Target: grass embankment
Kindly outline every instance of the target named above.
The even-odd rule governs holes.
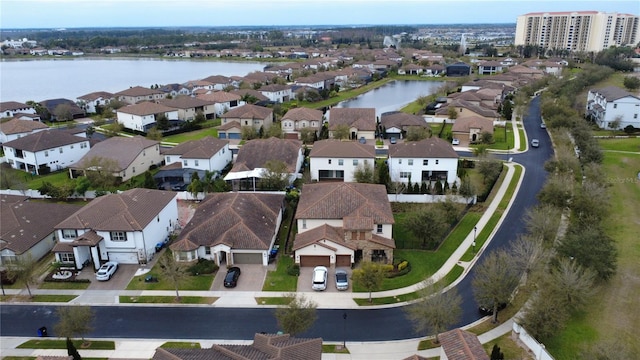
[[[215,297],[184,296],[182,296],[178,299],[174,296],[119,296],[119,303],[165,303],[188,304],[212,304],[219,298]]]
[[[66,339],[37,339],[35,340],[29,340],[17,346],[20,349],[67,349],[66,343]],[[83,340],[72,340],[76,348],[80,350],[84,349],[87,350],[115,350],[115,341],[109,341]]]

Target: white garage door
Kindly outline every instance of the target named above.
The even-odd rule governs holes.
[[[119,263],[126,264],[138,264],[138,262],[137,253],[133,252],[120,253],[116,252],[109,252],[108,255],[109,261],[115,261]]]

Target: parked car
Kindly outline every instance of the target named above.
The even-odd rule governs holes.
[[[542,129],[546,129],[546,125],[543,121],[540,125],[541,130]]]
[[[313,269],[312,285],[312,289],[318,291],[322,291],[326,289],[327,281],[327,277],[328,271],[326,267],[322,266],[318,266]]]
[[[342,270],[337,270],[335,274],[336,282],[336,286],[337,290],[347,290],[349,285],[348,284],[348,275],[346,271]]]
[[[460,143],[459,139],[455,138],[453,138],[452,141],[452,145],[459,145]]]
[[[359,140],[360,143],[365,144],[366,144],[366,139],[364,137],[360,137]]]
[[[483,316],[486,316],[493,315],[493,306],[480,305],[478,309],[479,313]],[[507,304],[505,303],[502,303],[498,304],[498,312],[506,308]]]
[[[532,139],[531,142],[531,146],[536,148],[539,147],[539,140],[537,139]]]
[[[233,267],[229,268],[226,274],[224,281],[224,287],[231,288],[236,287],[241,272],[240,268],[236,267]]]
[[[96,274],[96,280],[101,281],[106,281],[110,280],[113,275],[116,271],[118,267],[118,263],[113,261],[111,261],[102,265],[98,270]]]
[[[390,137],[390,144],[396,144],[397,142],[396,138],[394,137]]]

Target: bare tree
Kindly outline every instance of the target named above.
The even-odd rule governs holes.
[[[287,306],[277,308],[275,312],[275,316],[279,325],[285,333],[287,333],[293,336],[302,333],[310,328],[316,320],[317,318],[316,310],[317,306],[313,301],[307,298],[302,294],[293,293],[286,296],[286,298],[290,300]]]
[[[421,240],[421,246],[424,248],[434,248],[442,241],[449,226],[446,222],[444,212],[432,207],[425,207],[413,213],[408,216],[406,225],[410,232],[419,239]]]
[[[499,305],[510,301],[511,296],[519,281],[519,275],[512,266],[512,262],[510,257],[504,250],[499,250],[487,254],[483,261],[476,267],[475,275],[472,281],[473,289],[475,297],[479,304],[486,306],[493,309],[493,315],[492,322],[497,323],[498,309]]]
[[[54,326],[54,331],[57,336],[70,338],[79,336],[84,340],[85,335],[93,330],[92,324],[95,317],[94,311],[88,306],[60,306],[56,310],[58,321]]]
[[[529,209],[525,213],[525,220],[528,232],[533,236],[541,239],[546,244],[553,244],[556,238],[561,217],[561,210],[549,204],[541,204]]]
[[[167,249],[164,255],[162,255],[158,261],[162,275],[167,278],[170,284],[175,288],[176,294],[176,300],[180,302],[179,288],[182,283],[188,276],[183,265],[178,262],[171,251]]]
[[[39,276],[37,262],[29,255],[21,258],[17,258],[16,262],[8,265],[7,265],[9,277],[13,277],[16,283],[22,286],[26,287],[30,298],[34,298],[31,292],[31,286],[37,284]]]
[[[73,119],[73,117],[71,107],[69,104],[59,104],[53,111],[53,115],[55,115],[56,119],[56,121],[68,121]]]
[[[595,289],[596,273],[592,270],[580,266],[576,261],[566,258],[561,258],[551,272],[551,282],[550,286],[557,296],[554,296],[560,306],[564,306],[573,311],[582,309],[592,297]]]
[[[85,175],[90,181],[93,187],[102,190],[109,189],[115,186],[117,182],[117,178],[114,174],[118,173],[119,166],[117,161],[113,159],[96,156],[83,161],[81,165],[83,171]]]
[[[425,287],[421,292],[422,297],[419,301],[409,306],[406,310],[408,319],[414,324],[415,330],[420,333],[430,331],[428,334],[435,334],[435,343],[439,343],[439,334],[458,321],[462,313],[462,300],[455,287],[443,292],[442,286]]]
[[[406,141],[417,141],[429,138],[431,135],[431,130],[428,128],[420,126],[411,126],[407,129],[406,136]]]
[[[539,273],[546,267],[551,256],[551,251],[544,248],[541,238],[528,235],[521,235],[509,246],[509,253],[513,265],[517,272],[523,274],[522,282],[526,284],[530,277],[538,278]]]
[[[368,261],[363,261],[358,268],[354,270],[352,275],[354,283],[359,285],[369,292],[369,302],[372,303],[372,291],[378,291],[382,285],[384,278],[384,271],[383,267],[379,264]]]

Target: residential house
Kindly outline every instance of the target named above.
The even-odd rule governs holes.
[[[463,62],[456,62],[458,63],[451,64],[446,66],[446,75],[449,76],[469,76],[471,73],[471,66]]]
[[[271,102],[278,103],[283,103],[291,100],[293,96],[292,91],[290,86],[286,85],[274,84],[266,85],[259,88],[258,91],[268,98]]]
[[[355,140],[362,138],[369,140],[375,139],[377,126],[375,110],[374,108],[332,108],[329,113],[329,133],[330,137],[334,137],[333,133],[339,126],[347,126],[349,130],[349,139]]]
[[[0,230],[0,266],[4,267],[17,261],[39,260],[52,250],[56,242],[54,226],[78,210],[77,205],[51,203],[36,201],[30,201],[27,196],[6,195],[2,194],[0,198],[0,222],[2,226]]]
[[[438,181],[445,181],[451,185],[457,180],[457,172],[459,155],[455,151],[450,143],[442,139],[436,137],[432,137],[420,141],[399,143],[389,145],[389,153],[388,164],[391,181],[407,183],[411,181],[412,184],[425,182]]]
[[[12,101],[8,101],[6,102],[0,102],[0,118],[4,117],[8,118],[12,118],[16,116],[16,114],[36,114],[36,110],[31,106],[23,103]]]
[[[220,138],[225,138],[223,132],[220,132],[222,126],[224,130],[224,126],[231,122],[235,122],[242,127],[251,126],[257,133],[261,127],[265,130],[271,126],[273,122],[273,110],[269,108],[259,106],[250,104],[246,104],[244,105],[230,110],[221,116],[221,127],[218,128]]]
[[[160,100],[166,98],[167,95],[168,94],[158,89],[151,89],[139,86],[137,86],[115,93],[114,96],[119,100],[131,105],[135,104],[142,101],[147,101],[152,102]]]
[[[398,69],[398,74],[401,75],[419,75],[423,73],[424,71],[424,67],[416,64],[410,63],[404,66],[403,66]]]
[[[219,117],[226,112],[239,106],[245,103],[241,101],[241,97],[240,95],[227,92],[223,91],[216,91],[203,94],[197,95],[197,98],[208,102],[213,104],[213,114],[207,114],[208,119],[212,118]]]
[[[178,240],[169,246],[178,260],[187,262],[203,259],[214,260],[217,265],[259,264],[268,266],[269,254],[275,243],[283,214],[284,202],[284,194],[244,192],[210,193],[198,206],[192,218],[181,231]]]
[[[480,141],[483,133],[494,134],[494,126],[493,121],[479,116],[468,116],[456,119],[452,127],[452,136],[460,141],[460,146],[466,146]]]
[[[113,175],[121,181],[126,181],[135,176],[141,174],[162,162],[162,158],[158,141],[147,139],[141,136],[136,136],[132,137],[111,137],[94,145],[88,153],[73,166],[70,169],[70,177],[73,178],[84,175],[85,171],[92,171],[93,168],[101,166],[102,161],[106,161],[113,164]]]
[[[255,105],[263,106],[268,105],[269,99],[257,90],[251,89],[237,89],[228,93],[233,94],[240,96],[243,102],[249,103],[253,103]]]
[[[351,266],[360,260],[392,263],[395,242],[392,237],[393,215],[385,186],[378,184],[328,182],[306,184],[300,197],[295,217],[298,230],[293,246],[295,262],[301,266]]]
[[[399,111],[397,112],[390,112],[382,114],[380,120],[380,124],[382,128],[382,133],[385,138],[395,137],[397,139],[401,139],[405,137],[409,128],[414,127],[420,127],[425,128],[429,127],[423,117],[416,115],[404,113]]]
[[[49,128],[48,126],[38,121],[19,120],[15,118],[6,122],[0,123],[0,144],[8,142],[33,133],[41,131],[48,130]]]
[[[190,90],[192,94],[196,92],[194,91],[200,90],[213,91],[215,86],[211,83],[207,81],[201,80],[193,80],[184,83],[183,86]]]
[[[209,349],[199,349],[158,348],[153,356],[152,360],[228,360],[226,359],[245,360],[267,359],[272,360],[320,360],[322,357],[322,338],[297,338],[291,337],[287,334],[273,334],[255,333],[253,344],[247,345],[219,345],[215,344]]]
[[[85,110],[79,107],[76,103],[68,99],[59,98],[55,99],[42,100],[39,104],[45,108],[48,112],[50,116],[50,121],[58,121],[56,113],[59,106],[65,106],[69,108],[71,119],[76,119],[84,117],[86,115]]]
[[[164,85],[159,88],[159,90],[171,96],[172,97],[185,96],[189,96],[191,95],[191,91],[183,85],[177,83],[174,83],[170,84]]]
[[[640,128],[640,97],[615,86],[611,86],[599,89],[590,89],[587,96],[586,116],[593,120],[601,129],[611,129],[612,126],[618,129],[623,129],[628,126],[632,126],[635,128]]]
[[[462,360],[466,359],[471,360],[489,360],[490,358],[476,334],[457,328],[438,335],[441,347],[440,354],[440,359],[451,360]]]
[[[322,125],[323,121],[323,113],[319,110],[301,107],[291,109],[281,118],[281,130],[287,134],[293,134],[296,138],[300,138],[299,132],[302,129],[308,128],[313,130],[317,133]]]
[[[220,91],[220,90],[224,90],[230,87],[233,87],[232,79],[230,77],[219,75],[214,75],[203,79],[202,80],[212,84],[213,88],[213,90]]]
[[[315,141],[309,156],[311,181],[324,181],[328,180],[350,182],[356,181],[355,174],[357,170],[363,170],[366,166],[373,175],[375,159],[375,149],[373,144],[361,144],[360,142],[344,141],[332,139]]]
[[[490,61],[483,61],[479,63],[478,64],[478,70],[477,70],[479,75],[495,75],[493,74],[501,73],[506,67],[501,62],[493,60],[488,60]]]
[[[170,126],[175,126],[179,122],[178,115],[178,109],[157,103],[153,102],[144,101],[139,103],[122,107],[117,110],[117,122],[123,125],[125,128],[146,133],[150,129],[157,126],[157,120],[160,115],[164,115],[169,122]]]
[[[463,100],[454,99],[439,108],[435,111],[435,117],[439,119],[455,121],[455,119],[470,116],[478,116],[483,117],[492,121],[496,121],[500,119],[500,115],[496,110],[480,105],[476,105],[471,102]],[[449,112],[451,108],[455,109],[457,116],[453,118]]]
[[[218,132],[218,137],[221,139],[238,140],[242,139],[242,127],[239,122],[234,121],[229,122],[216,127],[216,129]]]
[[[113,100],[115,95],[111,93],[103,91],[94,92],[77,97],[77,103],[81,105],[79,106],[88,113],[97,113],[101,112],[100,108],[108,105],[111,100]]]
[[[42,175],[71,166],[77,162],[90,151],[90,146],[89,139],[72,135],[62,131],[50,130],[46,131],[39,131],[2,144],[7,163],[9,163],[12,168],[26,171],[33,174]]]
[[[171,108],[177,109],[178,113],[177,118],[181,121],[193,121],[198,113],[201,113],[205,118],[213,118],[215,115],[215,107],[214,102],[199,98],[195,98],[188,96],[177,96],[176,98],[159,100],[160,104],[167,106]]]
[[[282,161],[286,166],[290,184],[296,179],[304,161],[304,156],[301,144],[299,140],[281,139],[273,137],[268,139],[256,139],[248,141],[240,148],[231,171],[225,176],[224,180],[231,182],[234,191],[243,190],[251,190],[255,191],[259,186],[260,178],[264,178],[264,173],[269,161]]]
[[[321,77],[316,74],[308,76],[302,77],[300,77],[295,79],[295,84],[301,86],[306,86],[320,90],[324,89],[325,87],[325,79]]]
[[[98,269],[103,262],[112,261],[124,264],[145,264],[152,259],[156,251],[156,244],[168,238],[178,223],[177,193],[151,189],[136,188],[119,193],[114,193],[98,197],[56,225],[58,242],[53,250],[59,263],[74,265],[78,270],[92,263],[94,269]]]

